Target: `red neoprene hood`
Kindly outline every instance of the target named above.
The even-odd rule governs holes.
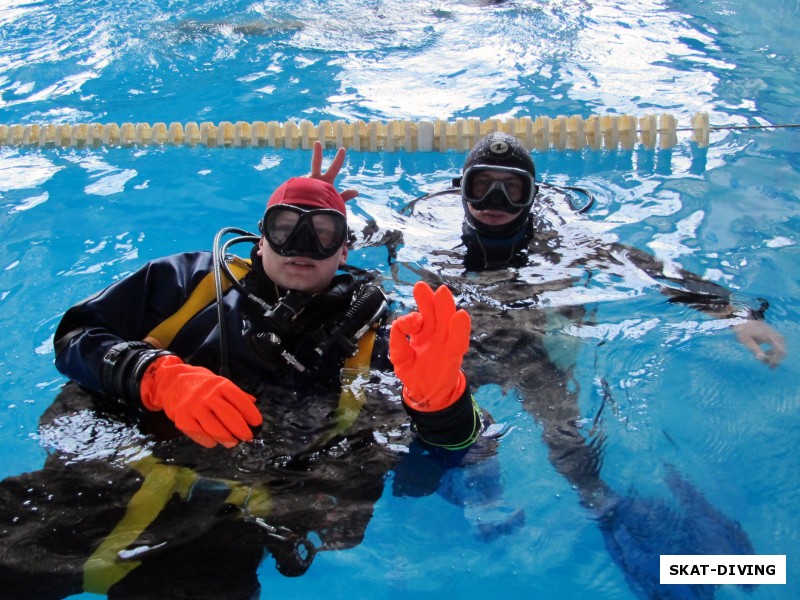
[[[341,213],[346,218],[347,214],[345,202],[341,196],[332,185],[323,181],[306,177],[296,177],[288,180],[277,188],[268,201],[267,208],[277,205],[292,205],[313,208],[329,208]]]

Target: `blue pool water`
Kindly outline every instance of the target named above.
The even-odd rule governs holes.
[[[708,112],[712,126],[800,123],[800,50],[795,41],[800,15],[798,0],[755,3],[736,0],[623,2],[619,0],[512,1],[495,5],[476,1],[218,1],[10,0],[0,3],[0,124],[64,122],[139,122],[440,119],[607,114],[673,113],[683,127],[698,110]],[[568,213],[569,227],[638,247],[734,290],[743,303],[768,300],[767,321],[786,338],[788,356],[777,369],[759,363],[738,343],[727,325],[680,306],[667,306],[658,294],[614,294],[613,285],[584,288],[585,297],[553,301],[583,304],[595,312],[592,325],[558,327],[554,338],[573,349],[581,414],[589,425],[603,406],[603,480],[620,492],[667,498],[664,464],[671,464],[721,513],[742,524],[757,553],[787,555],[787,586],[720,587],[716,598],[795,598],[800,580],[798,497],[800,490],[799,251],[800,132],[792,128],[712,131],[709,148],[701,148],[680,131],[678,145],[666,150],[534,152],[539,180],[591,189],[597,203],[580,221]],[[4,478],[41,468],[47,452],[36,423],[65,381],[53,366],[52,335],[66,308],[160,255],[209,248],[216,232],[224,224],[253,230],[268,193],[287,176],[308,172],[309,153],[300,150],[151,147],[77,149],[0,148],[0,368],[0,472]],[[386,493],[378,502],[362,543],[353,549],[320,553],[306,576],[281,577],[268,556],[258,571],[264,597],[407,598],[503,596],[626,599],[636,597],[572,486],[551,467],[538,423],[504,382],[503,364],[497,364],[497,384],[478,388],[475,396],[505,428],[499,451],[507,506],[525,509],[525,526],[493,541],[479,541],[462,511],[437,496],[399,498]],[[361,190],[354,214],[406,232],[401,260],[424,263],[425,252],[458,235],[460,204],[430,203],[434,223],[401,217],[401,207],[419,195],[444,188],[459,171],[464,153],[349,152],[340,185]],[[385,272],[388,289],[401,301],[409,300],[409,286],[392,284],[385,250],[363,249],[351,253],[351,263]]]

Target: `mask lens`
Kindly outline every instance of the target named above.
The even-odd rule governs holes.
[[[265,219],[265,233],[269,242],[276,245],[281,246],[286,243],[289,237],[295,229],[300,219],[300,214],[293,211],[285,210],[280,210],[276,211],[269,211]]]
[[[316,238],[320,246],[325,249],[336,249],[344,243],[344,221],[340,218],[336,218],[336,214],[327,213],[323,214],[310,214],[311,221]]]

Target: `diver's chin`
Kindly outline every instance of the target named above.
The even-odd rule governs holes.
[[[500,226],[505,225],[513,221],[519,215],[521,211],[514,213],[510,213],[498,210],[486,210],[482,211],[475,211],[472,216],[478,221],[487,226]]]

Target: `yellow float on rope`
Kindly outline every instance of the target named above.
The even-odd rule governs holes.
[[[365,122],[321,121],[317,124],[306,121],[278,121],[177,123],[137,123],[0,125],[0,146],[27,147],[64,147],[89,148],[103,146],[154,146],[259,147],[298,149],[310,149],[315,141],[321,141],[326,148],[343,147],[356,151],[419,152],[467,151],[486,133],[500,131],[516,136],[528,149],[537,151],[594,149],[599,150],[632,149],[638,144],[646,148],[669,148],[677,144],[677,119],[669,114],[637,116],[627,115],[558,116],[552,119],[546,116],[480,120],[459,118],[454,121],[398,120]],[[692,117],[690,127],[680,131],[692,131],[693,141],[705,147],[710,139],[708,113],[697,113]]]

